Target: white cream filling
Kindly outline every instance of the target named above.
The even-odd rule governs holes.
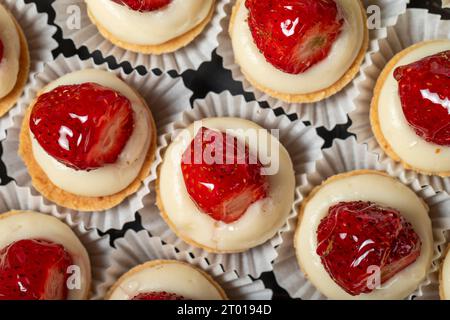
[[[162,44],[186,33],[191,30],[203,21],[208,15],[211,9],[214,4],[214,0],[174,0],[167,6],[155,11],[147,12],[142,12],[134,11],[125,6],[120,5],[110,0],[85,0],[89,10],[96,20],[115,37],[125,42],[140,45],[155,45]]]
[[[433,253],[433,242],[432,229],[427,207],[417,195],[405,185],[393,178],[371,173],[363,173],[336,180],[323,185],[320,189],[306,205],[300,227],[297,231],[295,241],[296,252],[302,267],[308,278],[321,293],[331,299],[403,299],[413,292],[426,276],[430,267]],[[344,291],[328,274],[316,252],[317,246],[317,229],[320,222],[328,213],[329,208],[335,204],[347,201],[369,201],[399,210],[404,218],[411,223],[415,231],[419,236],[422,243],[420,255],[416,261],[405,269],[398,273],[380,288],[376,289],[370,293],[353,296]]]
[[[158,292],[166,292],[176,294],[182,296],[186,299],[193,300],[223,300],[219,290],[200,272],[191,266],[174,261],[157,265],[143,269],[126,277],[115,290],[111,293],[110,300],[130,300],[139,293]]]
[[[443,296],[442,298],[446,300],[450,300],[450,254],[447,253],[447,254],[444,261],[443,260],[442,271],[441,270],[442,274],[441,284],[440,284]]]
[[[274,175],[267,175],[269,183],[268,197],[252,204],[241,218],[233,223],[227,224],[215,220],[201,211],[191,199],[186,189],[181,169],[181,157],[200,127],[199,123],[193,124],[182,134],[178,135],[167,149],[159,176],[160,195],[166,214],[180,235],[206,247],[222,251],[241,251],[258,245],[270,239],[285,222],[289,214],[294,199],[295,177],[292,162],[288,153],[275,137],[255,123],[244,119],[234,118],[209,118],[201,121],[201,125],[218,131],[230,133],[241,141],[247,141],[253,134],[258,133],[257,138],[248,143],[251,154],[257,155],[262,164],[278,169]],[[263,159],[268,159],[267,164]]]
[[[15,24],[7,10],[0,4],[0,40],[2,41],[4,49],[3,58],[0,63],[0,99],[3,98],[9,94],[15,86],[19,70],[20,46],[20,38]]]
[[[80,285],[79,289],[68,289],[68,300],[77,300],[84,299],[90,289],[89,285],[91,277],[91,269],[89,257],[87,252],[83,245],[73,231],[65,224],[56,218],[48,215],[30,211],[21,211],[21,212],[4,218],[0,218],[0,248],[4,248],[13,243],[20,240],[35,239],[50,241],[54,243],[62,245],[72,258],[73,265],[79,267]],[[77,276],[72,270],[68,270],[69,276],[73,275]]]
[[[388,75],[380,92],[378,104],[378,114],[381,130],[384,137],[396,154],[405,162],[417,169],[432,173],[446,172],[450,171],[450,147],[445,146],[441,146],[428,142],[417,135],[408,123],[403,112],[400,98],[398,92],[398,84],[393,75],[395,68],[415,62],[425,57],[450,49],[450,40],[431,41],[429,44],[421,46],[404,56],[395,66]],[[442,106],[436,106],[438,109]]]
[[[87,69],[68,74],[51,83],[44,88],[44,92],[48,92],[61,85],[71,85],[89,82],[94,82],[117,91],[129,99],[132,106],[135,127],[129,139],[116,162],[93,170],[76,170],[65,165],[48,154],[40,145],[30,130],[34,158],[53,184],[66,191],[78,195],[91,197],[112,195],[124,189],[134,181],[138,175],[146,158],[147,153],[151,140],[151,119],[150,110],[144,105],[140,96],[124,82],[111,73],[101,70]]]
[[[249,12],[245,5],[245,0],[242,0],[236,15],[234,25],[230,32],[236,60],[242,69],[244,73],[264,87],[280,93],[289,94],[303,94],[310,93],[326,89],[336,83],[349,69],[358,55],[364,40],[364,27],[365,19],[361,13],[361,8],[359,1],[351,0],[336,0],[341,13],[345,20],[342,32],[333,45],[328,57],[315,65],[303,73],[297,75],[286,73],[278,69],[268,62],[255,44],[247,20]]]

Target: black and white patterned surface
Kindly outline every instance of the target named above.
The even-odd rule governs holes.
[[[173,77],[182,77],[185,84],[193,93],[191,100],[191,105],[194,100],[203,98],[210,92],[220,93],[224,91],[229,91],[234,95],[243,95],[247,101],[255,100],[253,94],[248,92],[244,92],[241,84],[232,80],[230,72],[222,68],[222,60],[214,51],[211,60],[203,63],[198,70],[188,70],[180,75],[173,71],[168,71],[169,75]],[[53,53],[54,58],[61,54],[67,57],[77,55],[82,59],[93,57],[96,63],[102,63],[106,60],[112,69],[123,68],[125,72],[130,73],[132,69],[129,63],[123,63],[119,66],[113,57],[109,57],[105,59],[99,51],[94,52],[90,52],[84,47],[80,48],[76,48],[71,40],[67,40],[62,38],[61,30],[58,31],[55,37],[60,46]],[[344,125],[339,125],[331,130],[327,130],[322,127],[317,128],[318,134],[326,141],[324,147],[329,149],[334,139],[344,139],[350,135],[347,130],[350,125],[350,122]],[[441,0],[410,0],[409,8],[425,8],[434,13],[440,14],[446,19],[450,19],[450,9],[441,9]],[[276,284],[274,277],[272,273],[264,273],[261,278],[268,288],[274,289],[274,299],[289,299],[288,294]],[[127,224],[120,230],[110,230],[106,232],[111,236],[111,244],[115,239],[122,238],[127,229],[142,230],[141,219],[137,212],[135,216],[135,221]],[[50,24],[54,24],[54,20],[55,14],[51,6],[52,2],[58,0],[24,0],[28,3],[35,2],[39,12],[48,12]],[[13,180],[6,173],[5,166],[0,160],[0,179],[2,186]],[[139,73],[145,75],[148,71],[143,66],[137,68]],[[285,112],[280,108],[273,111],[278,115]],[[297,119],[297,115],[288,115],[291,120]],[[150,72],[161,73],[161,70],[154,69]],[[260,103],[262,108],[267,108],[266,103]],[[4,151],[0,148],[0,154]]]

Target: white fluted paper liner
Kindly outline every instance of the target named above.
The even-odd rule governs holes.
[[[97,231],[92,229],[88,230],[82,222],[74,221],[71,216],[67,214],[62,210],[54,205],[46,203],[42,197],[37,195],[33,195],[28,188],[18,187],[15,182],[11,182],[5,186],[0,186],[0,214],[13,210],[30,210],[54,216],[69,226],[76,234],[88,252],[91,264],[92,278],[90,299],[100,299],[104,296],[105,292],[100,286],[106,280],[105,273],[106,269],[110,266],[110,256],[112,249],[109,243],[109,236],[100,237]]]
[[[348,123],[348,113],[354,109],[352,101],[357,92],[352,82],[336,94],[322,101],[313,103],[288,103],[280,101],[253,87],[245,77],[241,71],[240,66],[236,63],[232,46],[228,30],[230,21],[231,11],[235,1],[233,1],[225,6],[226,15],[221,24],[222,30],[219,35],[219,46],[217,50],[218,54],[223,57],[223,66],[231,71],[234,80],[242,82],[245,91],[254,93],[255,97],[258,101],[267,101],[270,107],[275,109],[279,107],[283,108],[288,113],[296,113],[302,120],[309,121],[315,126],[324,126],[328,129],[333,129],[336,125]],[[372,52],[377,49],[375,45],[377,40],[382,36],[384,27],[395,24],[399,15],[405,12],[407,4],[410,0],[364,0],[365,7],[375,5],[380,8],[381,18],[380,29],[376,29],[370,30],[370,39],[368,53]],[[356,77],[360,77],[359,73]]]
[[[446,242],[443,231],[450,226],[450,196],[443,192],[436,192],[431,186],[423,186],[417,179],[408,179],[403,175],[403,171],[379,161],[377,155],[368,151],[367,146],[357,144],[355,138],[351,137],[345,140],[335,140],[332,148],[324,150],[324,157],[317,162],[317,171],[307,176],[307,182],[300,189],[302,198],[306,197],[313,188],[318,186],[329,177],[350,171],[364,169],[381,170],[398,179],[410,188],[430,206],[430,215],[432,223],[434,240],[434,254],[431,268],[427,277],[409,298],[438,298],[438,292],[434,289],[437,283],[436,274],[438,270],[442,247]],[[286,290],[291,297],[310,300],[327,299],[305,277],[298,265],[293,244],[293,239],[298,218],[294,216],[288,222],[288,231],[282,234],[283,242],[278,249],[278,257],[274,264],[274,273],[278,284]]]
[[[30,56],[30,71],[29,78],[31,79],[35,73],[41,71],[45,62],[53,60],[52,51],[58,47],[58,43],[51,37],[56,33],[57,28],[48,24],[48,15],[45,13],[39,13],[34,3],[27,4],[22,0],[0,0],[0,4],[5,6],[13,15],[23,30],[28,44]],[[0,120],[0,140],[4,139],[6,135],[5,128],[10,126],[11,122],[7,116],[3,116]]]
[[[10,113],[12,124],[7,130],[7,138],[3,142],[3,151],[2,159],[5,164],[8,175],[14,179],[19,186],[25,186],[31,188],[33,194],[37,194],[31,183],[31,178],[25,165],[18,154],[19,136],[22,122],[25,111],[40,90],[48,83],[70,72],[90,68],[109,70],[117,75],[132,87],[138,91],[147,102],[151,110],[156,123],[159,134],[165,133],[170,124],[181,116],[180,112],[191,108],[189,98],[193,93],[186,88],[180,78],[173,79],[167,73],[158,76],[150,72],[143,77],[135,71],[128,75],[124,73],[123,69],[110,70],[106,63],[98,65],[91,59],[83,61],[76,57],[66,58],[59,56],[56,60],[46,65],[43,71],[37,74],[19,102],[17,108]],[[88,228],[94,227],[104,231],[111,229],[121,229],[124,224],[134,220],[136,211],[143,207],[142,198],[150,192],[148,183],[156,178],[156,167],[161,161],[160,148],[157,148],[155,160],[151,168],[151,172],[136,193],[129,196],[119,205],[106,211],[90,212],[78,212],[74,210],[67,211],[74,221],[83,221]]]
[[[187,127],[192,123],[198,120],[211,117],[236,117],[251,120],[268,130],[279,129],[279,140],[289,153],[293,163],[296,176],[296,186],[303,185],[305,173],[315,171],[315,163],[321,156],[321,148],[323,141],[317,134],[313,127],[307,127],[299,120],[292,122],[286,115],[276,116],[272,109],[263,109],[255,102],[247,103],[242,96],[232,96],[228,91],[220,94],[208,94],[204,100],[195,100],[194,109],[184,113],[181,121],[174,123],[171,131],[179,130]],[[266,243],[242,253],[226,254],[214,254],[190,245],[178,238],[161,217],[160,212],[155,203],[154,183],[152,182],[150,194],[144,198],[144,208],[140,211],[143,226],[154,236],[161,237],[164,242],[174,245],[181,250],[190,252],[197,257],[206,257],[212,264],[221,263],[226,271],[235,270],[241,275],[249,274],[258,278],[262,272],[271,271],[272,267],[271,263],[277,256],[275,249],[281,242],[280,234],[284,231],[284,227],[280,229],[276,235]],[[170,144],[171,134],[166,134],[160,138],[160,144],[164,148]],[[297,191],[290,215],[296,215],[300,201]]]
[[[373,95],[373,91],[378,78],[385,66],[395,54],[412,45],[419,42],[435,39],[450,38],[450,21],[441,20],[440,16],[428,13],[428,11],[423,9],[408,9],[406,13],[400,17],[396,26],[387,29],[387,36],[379,41],[378,46],[379,48],[368,57],[361,71],[362,76],[354,83],[359,93],[354,101],[356,109],[349,115],[353,123],[349,130],[357,136],[358,142],[368,144],[370,150],[375,152],[380,155],[381,161],[385,161],[394,167],[399,170],[404,167],[401,164],[394,161],[385,153],[378,143],[373,133],[370,122],[370,105]],[[404,175],[409,178],[418,179],[422,185],[429,185],[438,190],[450,191],[450,178],[443,178],[436,176],[429,176],[417,173],[411,170],[405,170]]]
[[[178,251],[173,245],[163,244],[159,237],[151,237],[145,229],[138,232],[131,230],[126,232],[124,237],[116,240],[114,244],[115,248],[111,255],[111,266],[106,270],[105,277],[105,281],[100,287],[102,292],[107,292],[120,277],[134,267],[152,260],[176,260],[185,262],[206,272],[216,280],[226,292],[228,298],[235,300],[270,300],[272,297],[272,290],[265,288],[264,283],[260,280],[253,280],[248,276],[238,276],[234,271],[223,271],[220,264],[208,262],[204,257],[192,258],[187,251]]]
[[[113,56],[119,64],[123,62],[128,62],[134,67],[143,66],[149,70],[155,68],[167,71],[171,70],[175,70],[179,73],[191,69],[197,69],[201,63],[211,60],[211,55],[213,51],[218,45],[217,36],[220,31],[220,21],[225,16],[224,7],[225,3],[230,0],[217,0],[215,12],[213,18],[200,35],[192,42],[185,47],[180,49],[175,52],[159,55],[148,55],[134,52],[117,47],[99,33],[96,26],[92,23],[87,14],[87,7],[84,0],[55,0],[52,5],[56,13],[55,24],[61,27],[64,38],[73,40],[77,48],[84,46],[92,53],[96,51],[100,51],[104,57]],[[80,29],[73,29],[68,22],[74,13],[70,8],[79,8],[80,18]]]

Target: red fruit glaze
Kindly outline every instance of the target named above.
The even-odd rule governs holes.
[[[415,130],[416,134],[429,142],[445,146],[450,146],[450,50],[422,59],[409,65],[398,67],[394,72],[394,76],[398,83],[399,88],[398,90],[404,114],[410,126]]]
[[[0,300],[63,300],[67,299],[68,291],[66,283],[69,275],[67,272],[68,267],[73,264],[72,259],[63,246],[46,241],[40,240],[21,240],[11,244],[0,251]]]
[[[147,293],[140,293],[133,297],[132,300],[185,300],[183,296],[180,296],[172,293],[164,292],[149,292]]]
[[[2,62],[4,53],[4,48],[3,43],[0,39],[0,63]]]
[[[268,182],[265,176],[261,175],[262,165],[249,151],[248,146],[242,144],[236,138],[221,132],[208,129],[203,127],[199,131],[189,147],[184,151],[181,167],[186,188],[191,198],[201,210],[216,220],[231,223],[239,219],[246,211],[251,204],[267,196]]]
[[[166,6],[171,3],[172,0],[111,0],[119,4],[124,5],[128,7],[132,10],[142,12],[148,12],[157,10],[162,8]]]
[[[248,23],[256,45],[265,57],[267,61],[277,68],[287,73],[296,74],[304,72],[327,57],[335,41],[340,34],[344,21],[340,16],[336,2],[332,0],[246,0],[246,6],[249,11]]]
[[[115,91],[93,83],[85,83],[80,85],[73,85],[61,86],[39,97],[33,108],[30,119],[30,128],[34,136],[45,151],[54,158],[68,166],[78,170],[86,170],[98,168],[110,163],[114,163],[123,149],[131,135],[134,127],[133,113],[130,101]]]
[[[320,257],[323,265],[333,280],[343,289],[351,295],[358,295],[364,293],[370,293],[374,288],[367,285],[372,283],[374,271],[371,267],[375,266],[381,269],[380,279],[382,284],[416,260],[420,254],[421,242],[411,225],[401,215],[397,210],[380,206],[369,202],[357,201],[359,202],[342,202],[331,207],[328,214],[320,223],[317,232],[317,238],[318,242],[317,253]]]

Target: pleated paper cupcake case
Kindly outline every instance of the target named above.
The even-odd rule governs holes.
[[[88,252],[91,264],[92,278],[90,299],[102,299],[105,294],[104,290],[99,286],[106,280],[105,271],[111,265],[110,256],[112,249],[109,243],[109,236],[99,236],[97,230],[87,229],[83,222],[74,220],[71,215],[66,213],[64,210],[46,202],[41,196],[32,194],[29,188],[19,187],[14,182],[10,182],[7,186],[0,186],[0,214],[6,212],[13,210],[30,210],[54,216],[69,226],[76,234]]]
[[[38,12],[35,4],[33,3],[26,4],[23,0],[0,0],[0,4],[4,5],[13,15],[20,25],[24,32],[28,44],[30,56],[30,68],[29,79],[32,79],[36,73],[42,70],[45,62],[53,60],[52,51],[58,47],[58,43],[53,39],[53,35],[57,32],[57,28],[48,24],[48,14]],[[6,115],[0,118],[0,140],[4,139],[6,135],[5,128],[11,125],[10,118]]]
[[[151,237],[145,229],[138,232],[129,229],[124,237],[115,241],[115,249],[111,255],[112,264],[106,271],[105,276],[105,281],[100,287],[102,292],[109,290],[119,277],[134,267],[151,260],[176,260],[188,263],[193,266],[203,270],[213,277],[221,286],[225,291],[229,298],[235,300],[270,300],[272,297],[272,290],[265,288],[264,283],[260,280],[253,280],[248,276],[239,276],[233,271],[224,271],[220,265],[209,262],[203,257],[193,258],[187,251],[178,251],[173,245],[163,244],[159,237]]]
[[[230,19],[231,10],[235,2],[234,0],[225,6],[226,16],[222,19],[221,24],[222,29],[218,36],[219,42],[219,46],[217,52],[223,59],[223,67],[231,71],[233,79],[242,83],[245,91],[253,93],[257,101],[266,101],[270,107],[275,109],[280,107],[284,109],[288,114],[295,113],[304,121],[310,121],[313,125],[318,127],[323,126],[330,130],[340,124],[344,124],[348,122],[348,113],[355,109],[353,100],[358,93],[354,84],[355,80],[349,84],[338,93],[324,100],[314,103],[286,103],[278,100],[260,91],[252,86],[242,73],[239,65],[235,62],[235,58],[228,31]],[[366,7],[374,5],[380,7],[381,17],[381,28],[370,30],[370,40],[367,55],[377,50],[376,42],[382,37],[385,27],[395,24],[399,16],[405,12],[409,0],[363,0]],[[355,79],[360,78],[362,74],[358,73]]]
[[[304,174],[315,170],[315,162],[320,158],[323,141],[312,127],[307,127],[299,120],[292,122],[286,115],[276,116],[271,109],[263,109],[255,102],[246,102],[242,96],[232,96],[229,92],[219,94],[208,94],[204,100],[195,100],[193,110],[185,112],[181,120],[173,124],[171,131],[175,132],[188,126],[197,120],[212,117],[235,117],[247,119],[257,123],[266,129],[279,129],[280,141],[288,151],[292,159],[296,176],[296,187],[304,182]],[[281,243],[281,233],[286,229],[282,227],[272,239],[257,247],[242,253],[228,254],[214,254],[192,246],[186,243],[176,236],[163,219],[155,203],[154,182],[151,183],[151,192],[144,199],[144,208],[139,211],[142,218],[142,224],[152,235],[161,237],[164,242],[173,245],[181,250],[190,252],[196,257],[206,257],[212,264],[221,263],[226,271],[235,270],[241,275],[250,275],[254,277],[259,277],[261,273],[272,270],[272,262],[276,257],[275,247]],[[300,195],[297,190],[290,215],[295,215],[301,200]],[[170,144],[171,134],[160,137],[160,145],[164,148]]]
[[[50,82],[68,73],[88,68],[97,68],[113,72],[135,89],[141,93],[152,111],[157,127],[158,133],[162,134],[168,132],[169,125],[180,117],[182,111],[190,109],[190,97],[193,93],[186,88],[180,78],[174,79],[167,74],[156,75],[152,73],[142,76],[135,71],[128,75],[121,69],[111,70],[106,62],[99,65],[95,63],[93,59],[81,60],[77,57],[65,58],[61,56],[54,61],[46,65],[44,70],[36,75],[25,94],[19,102],[18,107],[9,114],[11,125],[7,128],[8,136],[3,142],[3,152],[2,159],[6,166],[8,175],[14,179],[18,185],[30,188],[33,194],[38,194],[31,184],[31,178],[24,163],[18,155],[19,135],[23,117],[26,109],[44,86]],[[161,147],[157,146],[156,155],[150,174],[145,180],[137,192],[129,196],[119,205],[106,211],[90,212],[81,213],[74,210],[67,211],[75,221],[83,221],[88,228],[97,228],[102,231],[113,229],[121,229],[125,223],[134,221],[136,212],[143,207],[142,198],[150,192],[149,183],[156,178],[156,167],[162,160],[160,152]]]
[[[442,20],[439,15],[430,14],[427,10],[421,9],[408,9],[404,15],[400,16],[398,22],[395,26],[388,28],[384,37],[377,42],[378,49],[367,58],[367,62],[363,67],[361,71],[362,76],[355,81],[355,85],[358,91],[358,93],[354,100],[356,109],[349,114],[352,121],[352,125],[348,130],[355,134],[359,143],[365,143],[369,146],[369,150],[379,154],[382,162],[386,162],[397,169],[401,170],[403,166],[389,158],[379,145],[373,133],[370,121],[370,105],[373,95],[373,91],[378,77],[390,59],[397,53],[413,44],[424,41],[435,39],[450,38],[450,21]],[[411,170],[405,170],[404,173],[405,178],[418,179],[422,185],[430,185],[436,190],[441,190],[450,191],[450,178],[444,178],[419,174]]]
[[[156,68],[165,71],[174,70],[180,73],[190,69],[196,70],[202,62],[211,61],[211,54],[218,45],[217,39],[217,35],[220,31],[220,21],[225,14],[224,9],[224,5],[230,0],[217,0],[215,12],[213,18],[200,35],[191,43],[185,47],[180,49],[175,52],[159,55],[149,55],[133,52],[117,47],[99,33],[96,26],[91,22],[87,14],[87,8],[84,0],[55,0],[52,5],[56,13],[55,24],[61,27],[64,38],[73,40],[77,48],[85,47],[92,53],[98,50],[105,58],[112,56],[116,59],[117,63],[128,62],[134,67],[143,66],[148,70]],[[81,15],[80,19],[81,29],[71,29],[66,22],[69,17],[67,9],[71,6],[78,7]]]

